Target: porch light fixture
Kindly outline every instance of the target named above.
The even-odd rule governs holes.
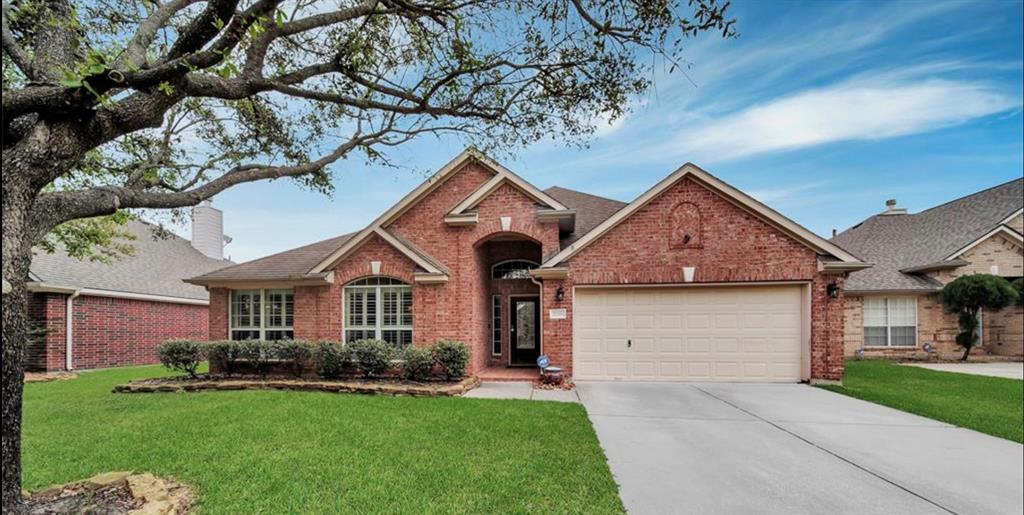
[[[555,293],[555,299],[558,303],[564,300],[565,294],[564,288],[560,285],[557,289]]]
[[[826,289],[827,295],[831,298],[837,298],[839,294],[839,286],[835,283],[828,284]]]

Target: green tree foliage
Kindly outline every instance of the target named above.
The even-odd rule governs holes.
[[[974,274],[962,276],[947,284],[940,293],[940,300],[949,313],[957,315],[960,332],[956,338],[956,342],[965,349],[962,360],[966,361],[972,348],[978,344],[979,315],[982,310],[998,311],[1014,304],[1018,299],[1018,291],[1004,278],[988,274]]]

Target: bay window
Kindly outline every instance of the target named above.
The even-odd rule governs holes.
[[[363,339],[377,339],[385,341],[400,349],[412,344],[413,323],[412,312],[412,288],[407,284],[395,279],[384,277],[369,277],[347,284],[344,289],[344,337],[347,342]]]
[[[233,340],[259,339],[266,340],[281,340],[294,338],[293,325],[293,289],[253,289],[251,290],[231,290],[229,321],[229,337]]]
[[[917,343],[917,299],[913,297],[864,297],[863,309],[864,327],[864,345],[870,347],[915,347]]]

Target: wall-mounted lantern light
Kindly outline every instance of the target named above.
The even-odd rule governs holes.
[[[560,302],[564,300],[565,294],[564,288],[560,285],[559,285],[555,293],[555,301]]]
[[[826,290],[828,296],[831,298],[837,298],[839,295],[839,286],[835,283],[829,283]]]

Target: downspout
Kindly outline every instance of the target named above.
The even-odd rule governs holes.
[[[73,369],[73,309],[74,301],[81,293],[81,289],[75,289],[68,297],[66,303],[66,317],[65,340],[65,346],[66,370],[69,371]]]

